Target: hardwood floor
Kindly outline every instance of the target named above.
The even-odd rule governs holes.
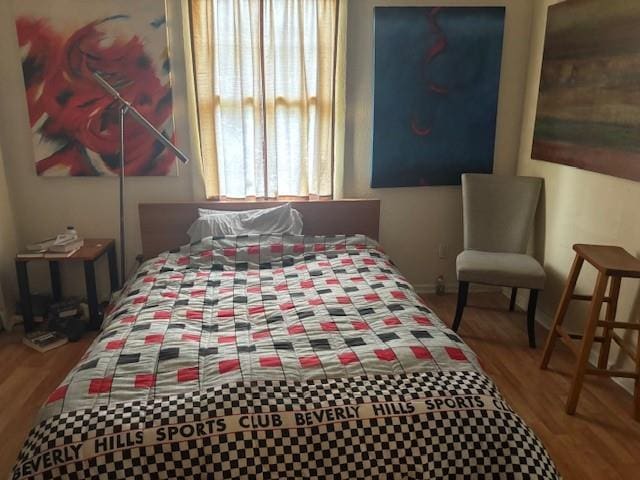
[[[524,312],[507,312],[508,299],[496,293],[478,294],[471,293],[459,333],[476,352],[485,370],[495,381],[505,398],[533,429],[548,449],[565,479],[640,479],[640,424],[632,419],[632,397],[609,379],[590,377],[586,380],[576,415],[572,418],[563,412],[573,365],[573,356],[559,341],[548,371],[541,371],[538,367],[542,349],[532,350],[528,348]],[[92,338],[88,336],[79,342],[42,354],[24,347],[18,335],[0,334],[0,363],[6,371],[0,382],[0,437],[2,441],[0,452],[0,475],[7,476],[41,404],[83,354]],[[448,325],[452,323],[455,306],[455,295],[438,296],[428,294],[426,301]],[[540,327],[537,332],[538,345],[543,344],[546,332]]]
[[[640,423],[633,420],[633,397],[610,379],[590,376],[585,381],[576,415],[572,417],[563,413],[574,365],[574,358],[567,347],[558,341],[547,372],[540,370],[539,365],[547,332],[537,324],[538,349],[528,348],[525,312],[508,312],[508,298],[496,293],[469,294],[469,303],[464,312],[459,334],[477,354],[487,374],[494,380],[504,397],[541,439],[565,479],[640,479]],[[455,308],[455,295],[425,295],[425,301],[448,326],[452,324]]]
[[[22,345],[22,336],[14,333],[8,334],[3,332],[0,336],[0,364],[4,371],[0,381],[0,436],[2,443],[0,450],[0,478],[7,478],[23,443],[32,426],[38,410],[44,401],[82,356],[93,339],[95,335],[87,335],[79,342],[67,344],[45,353],[40,353]]]

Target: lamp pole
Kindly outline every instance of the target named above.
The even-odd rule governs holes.
[[[120,151],[119,188],[120,255],[120,271],[121,285],[124,285],[126,274],[125,226],[125,161],[126,157],[125,144],[125,116],[128,114],[148,131],[180,160],[184,165],[191,160],[172,142],[139,112],[133,105],[123,98],[117,90],[98,72],[93,72],[93,76],[97,83],[115,99],[119,104]]]
[[[124,122],[128,107],[127,105],[121,103],[119,110],[120,144],[120,150],[119,189],[119,223],[120,245],[121,258],[120,259],[120,285],[123,286],[126,278],[125,239],[125,214],[124,210],[125,200],[125,187],[124,182],[125,178],[125,139]]]

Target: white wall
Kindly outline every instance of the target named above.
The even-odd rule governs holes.
[[[372,143],[373,69],[373,7],[385,5],[407,6],[506,6],[505,30],[498,110],[496,146],[494,161],[494,172],[502,174],[514,174],[519,147],[524,86],[527,72],[532,4],[531,0],[432,0],[428,1],[396,0],[350,0],[348,19],[347,83],[345,193],[346,197],[377,198],[382,199],[381,234],[382,244],[406,276],[422,291],[430,288],[439,274],[444,274],[446,283],[455,285],[455,256],[463,249],[461,188],[452,186],[370,189]],[[446,245],[446,258],[442,261],[438,256],[438,246],[441,242]]]
[[[619,245],[636,256],[640,256],[640,183],[557,164],[531,159],[531,153],[547,13],[547,6],[559,2],[555,0],[545,0],[537,3],[534,11],[529,72],[525,100],[521,147],[518,165],[518,174],[544,177],[544,188],[542,206],[538,213],[536,224],[536,251],[539,258],[543,259],[548,278],[547,285],[540,298],[540,310],[545,321],[549,321],[556,309],[574,254],[571,246],[575,243],[587,243]],[[640,321],[640,281],[631,279],[623,280],[617,319],[621,321]],[[584,302],[573,302],[568,312],[567,323],[570,330],[582,331],[588,305]],[[595,285],[595,269],[585,264],[577,289],[578,293],[590,293]],[[619,362],[619,367],[625,363],[625,359],[614,345],[612,349],[611,361]],[[635,335],[628,334],[625,339],[635,348]],[[626,368],[632,367],[630,363],[626,361]]]
[[[391,1],[351,0],[349,4],[347,44],[347,116],[345,158],[345,197],[382,198],[381,238],[384,246],[410,280],[423,289],[432,285],[437,275],[444,274],[448,283],[455,283],[455,256],[462,248],[462,213],[459,187],[432,187],[370,190],[372,79],[373,40],[372,35],[374,5],[506,5],[506,17],[495,158],[495,172],[509,174],[514,173],[521,125],[522,101],[528,61],[531,3],[527,0],[471,0]],[[13,0],[0,0],[0,44],[3,48],[0,64],[0,143],[4,149],[6,168],[20,242],[34,241],[55,233],[72,223],[84,237],[118,237],[117,183],[115,178],[43,178],[35,175],[32,146],[12,9]],[[129,265],[133,265],[133,258],[140,250],[137,203],[147,201],[187,201],[203,198],[202,187],[191,165],[181,169],[178,177],[136,177],[127,179],[127,240]],[[174,110],[178,143],[189,153],[188,123],[185,114],[184,62],[180,46],[182,32],[177,14],[179,2],[169,2],[170,12],[172,70],[174,77]],[[83,293],[81,266],[65,266],[62,278],[68,293]],[[33,265],[34,290],[46,291],[48,286],[46,271]],[[101,265],[98,272],[100,290],[104,299],[107,292],[106,267]],[[438,258],[439,243],[447,244],[447,255],[443,261]]]
[[[0,0],[0,42],[3,52],[0,58],[0,141],[4,152],[6,171],[21,241],[27,243],[53,235],[64,230],[67,225],[74,225],[81,236],[97,238],[116,238],[119,234],[118,221],[117,178],[90,177],[62,178],[39,177],[35,174],[34,157],[14,21],[13,0]],[[201,187],[192,173],[192,164],[181,168],[177,177],[133,177],[126,180],[126,199],[127,249],[128,265],[133,267],[135,255],[141,252],[137,208],[138,202],[169,201],[190,201],[201,194]],[[170,43],[174,94],[174,116],[178,143],[189,155],[188,128],[185,112],[184,61],[182,53],[182,30],[178,12],[179,2],[168,2],[170,9],[168,18],[171,29]],[[80,264],[63,266],[63,293],[83,293],[83,272]],[[48,278],[42,265],[33,264],[30,268],[34,290],[48,291]],[[102,262],[98,275],[99,286],[104,299],[107,294],[106,262]]]

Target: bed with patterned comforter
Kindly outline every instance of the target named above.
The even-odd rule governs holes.
[[[501,397],[495,386],[483,373],[473,352],[429,310],[375,242],[363,236],[255,236],[210,238],[147,261],[129,281],[105,318],[103,329],[81,361],[49,397],[20,454],[11,478],[376,478],[557,478],[557,471],[541,443]]]

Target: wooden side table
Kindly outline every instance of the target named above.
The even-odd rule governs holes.
[[[618,329],[627,329],[640,331],[640,324],[615,321],[618,300],[622,278],[640,278],[640,261],[621,247],[600,245],[575,244],[573,248],[576,254],[572,267],[547,340],[540,367],[546,370],[555,345],[556,338],[560,338],[573,352],[577,358],[577,364],[566,405],[566,412],[571,415],[575,413],[585,374],[635,379],[634,418],[640,421],[640,334],[637,349],[634,353],[613,330]],[[570,300],[590,301],[589,315],[583,335],[569,333],[562,326]],[[580,295],[573,293],[582,267],[586,260],[599,271],[593,295]],[[618,344],[623,352],[635,362],[635,371],[607,370],[609,351],[612,340]],[[594,342],[601,342],[597,368],[589,366],[589,355]],[[600,319],[600,313],[603,302],[607,304],[604,321]],[[579,350],[571,340],[582,340]],[[596,335],[597,327],[602,327],[602,335]],[[608,296],[604,294],[610,283]]]
[[[49,267],[53,300],[58,302],[62,297],[62,287],[60,277],[60,263],[81,261],[84,265],[85,280],[90,319],[90,328],[96,330],[100,328],[100,315],[95,275],[95,262],[106,253],[108,261],[111,293],[118,290],[119,286],[115,246],[115,241],[111,239],[85,239],[82,247],[70,257],[53,259],[45,258],[20,258],[16,257],[15,262],[25,331],[30,332],[34,326],[27,266],[29,262],[45,261],[49,263]]]

